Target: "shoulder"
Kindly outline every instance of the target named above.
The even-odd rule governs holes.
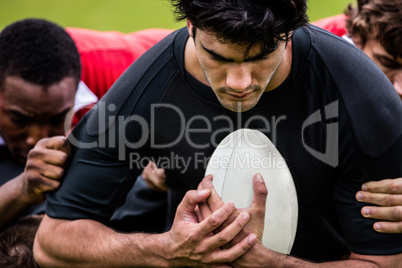
[[[123,113],[128,114],[133,111],[135,107],[138,103],[140,98],[143,98],[145,91],[149,89],[150,85],[157,79],[159,87],[153,88],[154,98],[148,102],[156,101],[157,96],[160,96],[165,88],[165,84],[169,83],[169,78],[161,81],[160,77],[172,77],[177,73],[177,69],[175,69],[176,63],[174,63],[174,41],[178,32],[174,32],[165,38],[147,51],[131,65],[127,69],[112,86],[109,90],[93,109],[94,110],[98,109],[102,104],[106,107],[114,107],[111,109],[106,109],[106,114],[102,115],[106,118],[116,118],[118,114]],[[91,112],[86,129],[89,135],[98,135],[104,130],[100,130],[99,125],[101,123],[108,127],[112,122],[105,124],[99,121],[99,114],[96,112]],[[170,69],[166,67],[168,65]]]
[[[367,156],[377,158],[391,148],[402,135],[402,104],[393,86],[384,74],[374,62],[360,50],[346,41],[340,38],[314,26],[309,26],[303,30],[310,40],[310,49],[308,57],[309,73],[304,72],[303,78],[310,87],[310,91],[332,99],[332,101],[338,100],[341,108],[346,112],[346,118],[353,133],[359,149]]]

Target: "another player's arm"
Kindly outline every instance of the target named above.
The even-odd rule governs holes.
[[[29,152],[27,161],[24,172],[6,183],[0,187],[0,229],[18,219],[27,209],[33,205],[39,204],[45,201],[45,193],[56,189],[60,186],[60,182],[70,153],[70,147],[65,137],[61,136],[52,137],[40,140],[33,149]]]

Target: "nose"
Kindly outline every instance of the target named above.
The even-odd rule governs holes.
[[[244,91],[245,89],[251,85],[252,80],[251,73],[245,65],[246,64],[233,64],[233,65],[229,67],[229,71],[227,72],[226,81],[226,85],[235,91],[240,92]]]
[[[49,134],[50,130],[48,126],[44,125],[34,124],[36,125],[31,125],[28,131],[28,135],[26,139],[26,142],[29,146],[34,147],[35,145],[40,139],[49,137]]]
[[[397,72],[399,73],[396,73],[392,80],[392,82],[394,86],[394,87],[398,93],[402,100],[402,70],[401,70],[399,71]]]

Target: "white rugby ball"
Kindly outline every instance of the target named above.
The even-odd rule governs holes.
[[[292,248],[296,234],[298,215],[298,204],[296,191],[292,176],[284,159],[272,142],[260,131],[248,129],[239,129],[226,137],[216,148],[208,163],[205,175],[213,174],[213,184],[217,192],[224,202],[233,201],[237,208],[245,208],[251,205],[253,198],[253,185],[252,181],[253,177],[256,173],[260,173],[263,177],[268,190],[266,205],[265,222],[262,242],[265,247],[280,253],[289,254]]]

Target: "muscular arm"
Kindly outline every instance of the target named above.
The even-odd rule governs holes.
[[[249,235],[234,247],[227,250],[219,248],[235,237],[247,222],[250,214],[244,213],[238,216],[234,222],[218,234],[212,235],[213,231],[235,211],[235,206],[229,202],[202,222],[198,222],[194,212],[196,205],[210,196],[210,191],[188,191],[182,202],[178,207],[174,223],[170,231],[162,234],[126,234],[118,233],[93,220],[77,220],[73,221],[56,219],[45,216],[37,233],[34,245],[34,253],[36,261],[43,267],[130,267],[137,266],[141,267],[152,266],[198,266],[204,263],[222,263],[229,262],[242,255],[256,243],[256,235]]]
[[[64,167],[70,153],[70,148],[65,137],[59,136],[40,140],[35,147],[30,151],[24,172],[6,183],[0,187],[0,229],[18,219],[27,209],[33,205],[39,204],[45,202],[45,192],[54,190],[58,188],[60,184],[60,180],[64,171]]]
[[[163,266],[167,266],[167,261],[163,255],[164,248],[159,245],[164,242],[163,235],[128,234],[124,235],[116,232],[95,221],[89,220],[82,220],[72,221],[55,219],[45,216],[38,231],[34,246],[34,253],[36,261],[43,267],[128,267],[135,262],[139,266],[146,266],[152,264]]]

